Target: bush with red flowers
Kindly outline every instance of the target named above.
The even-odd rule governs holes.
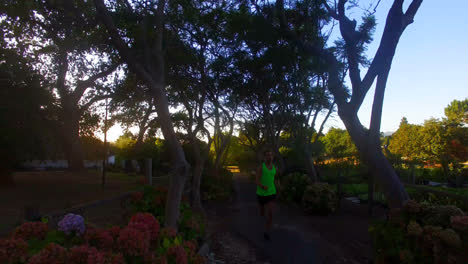
[[[34,255],[29,259],[28,264],[45,264],[43,263],[52,264],[61,264],[66,263],[67,257],[67,249],[61,246],[54,243],[50,243],[42,250],[38,253]]]
[[[183,246],[179,245],[176,245],[171,247],[167,250],[167,254],[169,262],[169,263],[182,264],[187,264],[188,262],[187,254]]]
[[[143,193],[134,195],[131,199],[131,203],[135,203],[136,213],[131,216],[127,225],[123,227],[114,226],[109,228],[97,228],[87,224],[82,232],[66,232],[67,229],[62,227],[49,230],[45,223],[26,223],[15,229],[7,239],[0,240],[0,263],[13,264],[59,263],[82,264],[130,264],[163,263],[174,264],[179,263],[183,264],[204,263],[204,258],[197,254],[198,247],[197,241],[201,236],[203,228],[201,218],[194,214],[186,201],[181,204],[181,213],[178,231],[171,227],[162,227],[159,220],[164,218],[164,205],[167,193],[167,189],[159,187],[155,188],[149,187]]]
[[[27,257],[27,253],[28,245],[23,239],[19,238],[12,238],[8,239],[0,239],[0,263],[16,263],[20,262],[20,263],[25,261]]]
[[[150,238],[150,241],[155,241],[157,240],[160,227],[158,220],[152,215],[148,213],[138,213],[131,217],[128,227],[134,228],[138,230],[143,233]]]
[[[148,252],[150,244],[150,237],[144,233],[134,228],[126,227],[120,231],[120,234],[118,240],[119,248],[124,255],[133,256],[143,256]]]
[[[43,240],[47,234],[48,228],[47,224],[40,222],[28,222],[24,223],[20,226],[16,228],[12,235],[12,236],[16,238],[20,238],[24,240],[28,240],[33,239]]]

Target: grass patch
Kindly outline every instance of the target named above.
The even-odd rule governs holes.
[[[360,195],[366,194],[367,196],[368,190],[368,184],[362,183],[358,183],[360,184],[343,184],[342,187],[342,192],[347,196],[354,196],[358,197]]]

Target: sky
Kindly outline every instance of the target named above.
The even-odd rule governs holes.
[[[412,24],[407,27],[401,38],[396,51],[386,88],[382,117],[381,132],[391,132],[397,130],[402,117],[406,117],[409,123],[420,124],[432,117],[441,119],[444,115],[444,109],[453,99],[462,100],[468,97],[468,17],[466,13],[468,6],[468,0],[437,1],[433,0],[425,0],[420,7]],[[381,0],[375,15],[378,24],[374,36],[374,40],[369,47],[367,54],[371,59],[377,50],[387,14],[393,0]],[[362,124],[367,127],[369,126],[374,90],[371,88],[358,114]],[[336,115],[329,123],[325,127],[345,127]],[[378,1],[368,0],[360,2],[367,6]],[[360,12],[354,12],[350,17],[360,18]],[[406,0],[404,4],[408,5],[410,1]],[[365,73],[366,69],[360,72]]]
[[[465,12],[468,8],[468,0],[437,1],[433,0],[424,0],[415,17],[414,23],[408,26],[400,39],[393,62],[386,89],[382,117],[381,132],[392,132],[397,130],[402,117],[406,117],[409,123],[420,124],[432,117],[441,119],[444,115],[444,109],[453,99],[462,100],[468,97],[468,17]],[[393,1],[389,0],[381,0],[375,13],[377,24],[373,42],[368,46],[367,55],[372,59],[379,44],[388,11]],[[366,97],[358,115],[363,125],[369,127],[374,90],[372,87]],[[325,132],[331,127],[345,128],[343,124],[336,114],[326,123]],[[115,141],[122,133],[122,129],[116,125],[108,131],[108,141]],[[359,21],[362,13],[359,9],[353,9],[348,11],[349,16]],[[363,0],[359,2],[364,7],[377,4],[378,0]],[[360,73],[365,74],[366,69],[362,69]],[[405,6],[409,5],[410,1],[406,0]]]

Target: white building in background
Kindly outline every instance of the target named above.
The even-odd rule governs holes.
[[[112,155],[108,157],[108,164],[110,165],[114,165],[115,163],[116,158],[115,155]]]
[[[26,169],[41,169],[39,170],[48,169],[67,169],[68,167],[68,161],[66,160],[29,160],[31,161],[26,161],[21,163],[21,167],[22,167]],[[93,161],[85,160],[84,161],[84,167],[87,168],[100,168],[102,165],[102,160]],[[115,155],[112,155],[108,157],[108,164],[110,165],[114,165],[116,160],[116,159]]]

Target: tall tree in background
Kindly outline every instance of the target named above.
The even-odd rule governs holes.
[[[421,149],[423,146],[421,140],[421,126],[417,125],[409,124],[406,118],[404,116],[401,121],[398,129],[391,137],[388,148],[391,153],[397,155],[401,157],[405,157],[411,159],[416,159],[421,158]]]
[[[347,0],[340,0],[331,6],[327,1],[320,1],[320,8],[324,8],[332,18],[338,22],[346,53],[346,62],[348,66],[352,92],[350,100],[340,78],[339,61],[333,48],[327,48],[322,41],[310,41],[291,29],[288,19],[288,7],[285,8],[284,0],[276,0],[279,22],[285,37],[294,40],[297,46],[327,64],[328,86],[335,99],[338,109],[338,113],[360,153],[361,158],[368,164],[372,176],[376,178],[383,188],[384,193],[390,207],[395,208],[401,207],[409,197],[390,163],[383,154],[380,145],[380,127],[383,102],[386,85],[395,51],[400,38],[406,27],[412,23],[415,15],[423,0],[413,0],[405,12],[403,8],[403,0],[394,0],[388,13],[380,45],[363,79],[359,69],[367,64],[363,60],[363,53],[367,44],[372,41],[371,34],[376,22],[372,15],[368,15],[363,18],[363,23],[357,27],[357,22],[350,19],[346,14],[346,9]],[[357,113],[367,93],[376,79],[377,81],[369,129],[364,128],[358,117]]]
[[[54,158],[58,147],[54,140],[53,134],[54,122],[50,120],[50,115],[54,116],[55,109],[54,105],[55,101],[51,93],[47,88],[47,83],[42,76],[31,68],[31,62],[22,56],[18,55],[16,51],[5,48],[6,44],[1,40],[0,45],[0,128],[0,161],[0,187],[14,183],[10,173],[17,166],[19,162],[35,158]]]
[[[69,163],[69,168],[73,170],[79,170],[84,168],[84,155],[80,139],[80,124],[87,118],[95,121],[96,117],[88,110],[93,104],[106,98],[109,94],[102,80],[116,70],[120,63],[109,55],[109,50],[100,37],[102,34],[96,26],[95,20],[90,14],[94,6],[86,1],[63,2],[37,1],[30,1],[28,5],[22,5],[16,1],[8,1],[2,4],[2,12],[6,15],[2,23],[2,28],[7,29],[5,36],[8,40],[8,45],[13,47],[23,56],[30,58],[30,62],[35,69],[42,74],[49,83],[54,95],[58,96],[58,136],[61,140]],[[18,6],[22,6],[23,10],[18,10]]]
[[[461,100],[453,100],[444,110],[446,117],[449,122],[452,122],[457,123],[465,127],[468,123],[468,97],[467,99]]]
[[[165,225],[177,228],[177,221],[179,217],[179,210],[184,184],[190,172],[190,166],[187,162],[182,147],[176,136],[169,110],[169,104],[166,92],[166,71],[164,55],[165,49],[164,45],[166,1],[162,0],[156,2],[123,1],[111,2],[107,7],[103,0],[94,0],[100,19],[107,29],[113,45],[118,51],[121,57],[133,72],[150,87],[152,93],[162,132],[169,147],[175,173],[171,176],[165,212]]]

